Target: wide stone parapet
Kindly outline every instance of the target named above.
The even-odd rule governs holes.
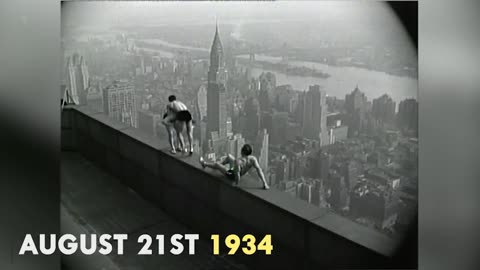
[[[250,256],[237,254],[233,255],[255,269],[291,269],[350,268],[392,268],[392,259],[397,243],[385,235],[340,216],[329,210],[317,207],[277,190],[262,190],[260,181],[248,176],[242,177],[240,187],[233,187],[227,179],[218,173],[202,168],[198,163],[199,156],[183,154],[171,155],[168,151],[168,142],[112,120],[102,113],[85,106],[65,107],[62,113],[62,151],[77,151],[89,160],[119,179],[124,184],[192,230],[208,238],[214,233],[223,236],[234,233],[241,235],[249,233],[255,235],[257,239],[262,239],[265,234],[271,234],[274,248],[271,256],[258,253]]]

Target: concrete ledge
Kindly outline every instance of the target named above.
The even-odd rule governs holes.
[[[133,137],[123,133],[118,136],[118,147],[119,153],[123,158],[131,161],[155,175],[159,175],[159,168],[158,164],[159,160],[158,156],[159,154],[157,150],[146,144],[141,142]]]
[[[277,190],[263,191],[259,181],[248,176],[243,177],[240,188],[230,186],[232,183],[218,173],[202,169],[198,162],[198,156],[194,155],[178,154],[174,156],[168,153],[168,142],[145,134],[136,129],[127,127],[113,121],[101,113],[82,107],[66,107],[62,113],[62,146],[64,150],[76,150],[93,162],[119,178],[126,185],[196,232],[207,234],[216,233],[224,234],[235,233],[240,234],[253,233],[259,240],[267,233],[272,234],[272,240],[275,248],[273,256],[239,256],[248,264],[267,267],[269,269],[309,269],[321,267],[332,268],[354,268],[377,267],[388,268],[396,243],[384,235],[339,216],[328,210],[316,207]]]

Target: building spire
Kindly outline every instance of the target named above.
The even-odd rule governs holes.
[[[218,21],[216,17],[216,28],[215,32],[214,41],[215,43],[215,41],[220,39],[219,34],[218,25]]]
[[[211,52],[223,53],[223,50],[218,29],[218,22],[216,19],[216,28],[214,38],[212,45],[212,49]]]
[[[353,90],[357,92],[360,91],[358,87],[358,83],[357,83],[355,89]]]

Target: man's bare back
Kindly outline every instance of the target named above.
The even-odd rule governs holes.
[[[252,155],[245,157],[241,157],[237,159],[238,167],[241,176],[242,176],[248,172],[251,168],[257,168],[257,166],[259,167],[258,161],[256,157]]]

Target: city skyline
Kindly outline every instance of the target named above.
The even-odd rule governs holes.
[[[415,95],[395,95],[387,89],[378,89],[377,82],[382,80],[386,86],[390,82],[405,93],[412,93],[411,84],[398,83],[392,77],[414,81],[415,66],[398,59],[406,51],[380,42],[365,43],[356,41],[345,47],[345,39],[339,43],[327,41],[322,48],[311,48],[308,41],[301,41],[306,47],[289,45],[273,35],[265,35],[264,42],[253,32],[244,32],[253,35],[247,40],[235,35],[235,27],[231,28],[208,24],[197,33],[191,33],[192,28],[186,27],[185,33],[177,31],[180,27],[174,19],[171,25],[133,30],[120,27],[89,33],[87,39],[66,35],[63,40],[66,57],[72,52],[81,51],[90,75],[88,86],[84,91],[85,99],[74,103],[90,106],[151,136],[166,138],[166,131],[160,123],[169,95],[175,95],[189,107],[195,122],[194,137],[194,153],[216,162],[227,155],[238,157],[241,146],[246,143],[254,146],[253,155],[257,156],[270,186],[321,208],[329,208],[338,214],[391,236],[403,233],[413,215],[418,179],[418,102]],[[366,84],[355,82],[356,76],[362,76],[366,72],[374,74]],[[340,74],[357,74],[347,84],[339,82]],[[296,81],[303,81],[303,87],[297,87]]]

